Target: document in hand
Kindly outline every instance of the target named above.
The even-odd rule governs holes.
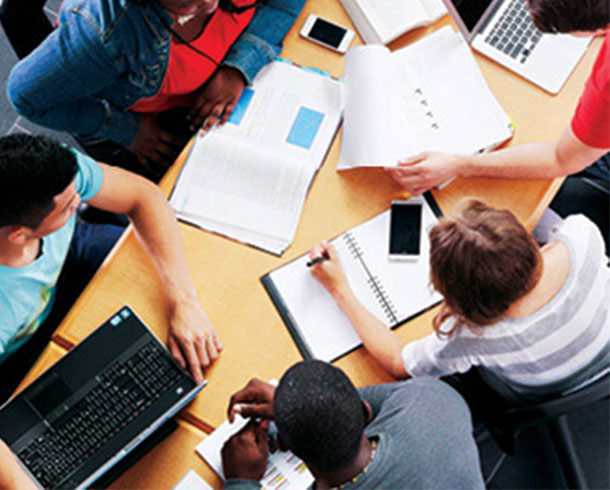
[[[232,116],[224,126],[215,128],[203,137],[198,135],[175,186],[170,202],[180,218],[209,231],[215,232],[273,253],[280,255],[293,240],[309,186],[323,161],[340,123],[342,107],[342,83],[319,72],[301,68],[283,61],[276,61],[264,68],[256,78],[251,88],[245,89]]]
[[[432,23],[447,13],[447,9],[441,0],[340,0],[343,6],[364,41],[369,44],[387,44],[400,36],[409,30]]]
[[[429,268],[429,242],[426,232],[422,238],[422,249],[420,259],[413,261],[389,261],[388,253],[390,211],[387,211],[331,240],[337,251],[350,285],[356,296],[367,309],[389,328],[395,327],[428,309],[440,301],[442,297],[430,287]],[[349,321],[326,290],[312,275],[306,264],[309,259],[306,254],[262,277],[261,281],[304,358],[313,358],[331,362],[360,346],[362,342]],[[427,230],[438,221],[432,209],[439,210],[432,196],[427,196],[423,209],[422,229]]]
[[[301,490],[309,488],[315,480],[303,462],[290,451],[281,451],[271,443],[267,468],[260,482],[263,489],[274,490]],[[223,470],[221,451],[225,442],[238,432],[248,423],[248,420],[236,414],[236,419],[233,424],[227,420],[211,434],[204,439],[196,448],[197,452],[224,481],[225,477]],[[270,433],[275,430],[274,423],[270,425]]]
[[[460,35],[445,27],[412,45],[392,53],[384,46],[368,46],[352,48],[346,56],[345,87],[345,103],[341,152],[337,170],[371,166],[393,166],[401,160],[425,151],[440,151],[474,153],[495,147],[512,136],[513,128],[511,121],[487,86],[470,50]]]

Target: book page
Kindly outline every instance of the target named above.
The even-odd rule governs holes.
[[[371,23],[379,34],[382,43],[386,44],[411,29],[429,23],[430,19],[426,11],[419,0],[356,0],[360,5],[362,10],[369,19]]]
[[[397,85],[398,75],[389,50],[384,45],[351,48],[346,55],[345,88],[345,103],[341,151],[337,169],[340,170],[357,166],[374,166],[393,165],[399,157],[399,144],[404,138],[400,121],[402,116],[398,107],[400,100],[400,90]]]
[[[230,119],[224,126],[213,129],[205,137],[198,136],[169,201],[180,218],[203,228],[280,255],[293,239],[309,187],[336,133],[342,114],[342,83],[309,69],[300,68],[282,61],[277,61],[267,66],[259,73],[252,86],[245,89]]]
[[[404,48],[393,53],[401,82],[401,111],[408,128],[409,140],[402,143],[401,153],[411,155],[426,151],[442,151],[464,153],[474,153],[483,149],[496,146],[512,136],[509,119],[487,85],[469,48],[460,36],[448,26],[416,43],[417,49]]]
[[[304,463],[291,452],[281,451],[270,443],[270,454],[266,471],[260,483],[263,489],[275,490],[284,489],[302,490],[307,488],[313,483],[314,479]],[[227,420],[211,434],[204,439],[196,448],[197,452],[224,481],[225,478],[222,465],[221,451],[225,442],[238,432],[248,423],[248,419],[244,418],[237,414],[235,420],[232,424]],[[277,430],[272,423],[270,429],[270,436]]]

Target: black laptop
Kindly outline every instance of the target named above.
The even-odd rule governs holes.
[[[129,307],[125,306],[18,395],[0,408],[0,436],[10,447],[26,470],[39,486],[46,488],[64,488],[87,487],[103,481],[103,477],[147,438],[161,427],[202,389],[206,382],[198,385],[173,359],[165,348]]]

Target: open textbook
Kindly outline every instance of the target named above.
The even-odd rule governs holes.
[[[368,310],[389,328],[397,326],[439,302],[442,297],[429,286],[429,240],[425,231],[422,236],[422,251],[418,260],[410,261],[389,260],[388,253],[390,210],[388,210],[332,240],[340,258],[350,285],[356,296]],[[262,277],[261,280],[281,317],[294,339],[304,358],[313,358],[331,362],[361,345],[361,340],[348,320],[327,291],[312,275],[306,264],[309,259],[306,254]],[[427,230],[438,221],[433,210],[440,212],[431,195],[427,197],[423,209],[422,231]]]
[[[179,218],[209,231],[215,232],[273,253],[280,255],[293,240],[309,186],[322,163],[339,126],[342,110],[342,83],[317,71],[299,67],[283,61],[275,61],[261,71],[251,87],[245,89],[230,119],[224,126],[216,128],[203,137],[198,135],[176,184],[170,202]]]
[[[341,0],[342,4],[364,41],[369,44],[387,44],[411,29],[433,23],[448,12],[441,0]]]
[[[274,444],[270,444],[270,452],[266,471],[260,482],[263,489],[272,490],[303,490],[309,488],[315,480],[304,463],[291,452],[278,450]],[[235,420],[232,424],[227,420],[211,434],[204,439],[195,449],[198,453],[223,480],[225,479],[222,464],[221,450],[225,442],[248,423],[248,419],[236,415]],[[276,431],[275,426],[271,423],[270,434]],[[271,384],[277,384],[276,380]]]
[[[338,170],[364,166],[392,166],[401,160],[428,150],[468,153],[474,153],[495,147],[510,138],[513,133],[512,123],[488,87],[468,47],[460,35],[447,26],[407,47],[392,53],[384,46],[366,46],[353,48],[347,53],[345,79],[345,102],[342,141]]]

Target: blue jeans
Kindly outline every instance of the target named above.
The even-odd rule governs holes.
[[[549,206],[562,217],[580,213],[590,218],[600,229],[606,245],[606,255],[610,256],[610,153],[608,153],[593,164],[582,171],[567,178],[552,202]]]
[[[67,257],[58,280],[55,303],[49,316],[32,337],[23,346],[4,362],[0,366],[0,404],[8,399],[44,350],[49,342],[54,332],[97,270],[124,230],[120,227],[112,225],[94,225],[78,220],[75,229]]]

